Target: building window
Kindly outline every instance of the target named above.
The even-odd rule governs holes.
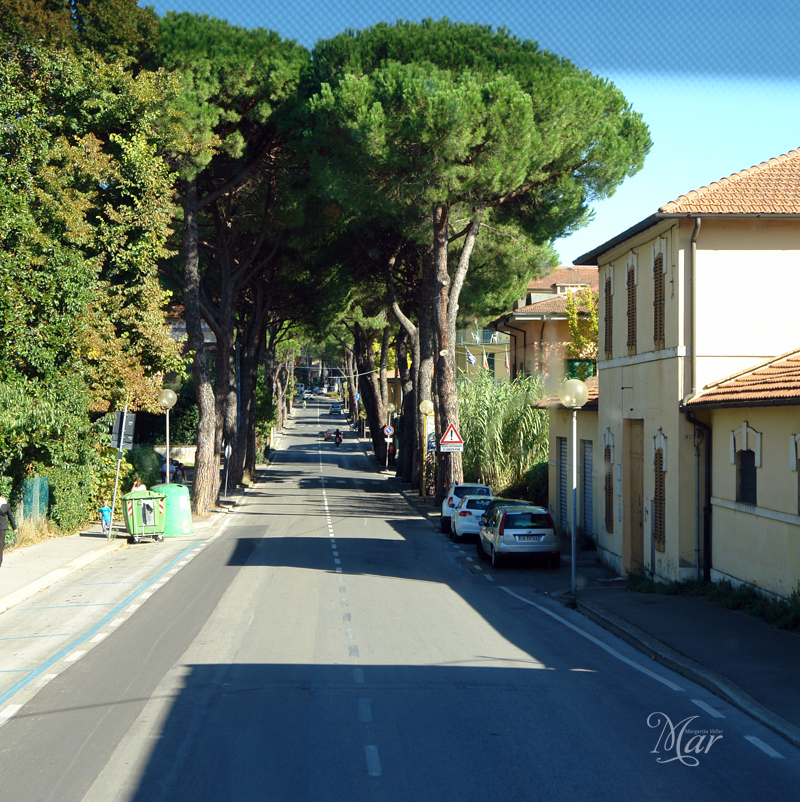
[[[736,452],[736,501],[745,504],[756,506],[757,502],[756,473],[756,455],[754,451],[747,449],[743,449]]]
[[[655,260],[654,267],[654,346],[657,351],[665,347],[665,320],[664,315],[665,309],[665,305],[663,261],[663,254],[659,253]]]
[[[605,284],[605,290],[604,294],[605,302],[604,333],[604,342],[605,358],[610,360],[612,356],[613,328],[613,298],[611,278],[607,276]]]
[[[636,355],[636,279],[634,267],[629,267],[627,274],[627,342],[629,355]]]
[[[657,448],[655,454],[654,462],[655,484],[655,488],[653,502],[653,532],[654,544],[657,551],[661,552],[665,552],[665,482],[664,459],[664,452],[662,448]]]
[[[605,482],[604,486],[605,506],[605,529],[607,533],[613,534],[613,470],[611,446],[607,444],[604,449],[604,466]]]

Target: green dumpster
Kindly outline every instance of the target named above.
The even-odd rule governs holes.
[[[159,541],[163,539],[165,520],[165,494],[153,491],[132,491],[122,496],[123,510],[123,520],[131,542],[138,542],[139,537],[152,537]]]
[[[188,487],[178,483],[161,484],[153,485],[152,489],[165,496],[166,500],[166,519],[163,532],[165,537],[171,537],[185,535],[194,535],[190,502],[190,496]]]

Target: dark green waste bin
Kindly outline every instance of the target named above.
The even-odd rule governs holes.
[[[133,491],[122,496],[123,508],[123,519],[131,542],[138,542],[139,537],[152,537],[158,540],[163,540],[165,519],[165,495],[155,491],[150,490],[146,491]]]
[[[162,484],[152,485],[152,490],[164,495],[166,500],[165,521],[163,532],[165,537],[171,537],[195,534],[193,529],[189,490],[187,486],[177,483]]]

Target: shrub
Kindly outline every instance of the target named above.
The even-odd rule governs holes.
[[[463,464],[465,480],[488,484],[496,491],[517,492],[524,487],[527,494],[533,491],[543,504],[547,505],[546,488],[546,463],[548,456],[548,423],[546,411],[532,408],[531,403],[539,399],[542,393],[541,379],[528,376],[520,376],[512,382],[495,383],[490,371],[481,371],[475,376],[462,376],[458,384],[460,432],[464,440]],[[544,462],[544,469],[534,467]]]
[[[50,506],[49,514],[52,521],[61,533],[76,532],[92,519],[95,512],[93,504],[93,492],[91,472],[81,468],[69,468],[41,467],[38,472],[49,480]]]

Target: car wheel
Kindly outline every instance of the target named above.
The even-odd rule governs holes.
[[[501,567],[501,559],[494,548],[493,544],[490,546],[491,550],[491,562],[493,567]]]
[[[441,529],[442,533],[449,533],[451,530],[450,522],[450,518],[443,516],[441,518]]]
[[[488,557],[484,549],[482,539],[479,537],[477,545],[477,553],[479,558],[484,561],[488,560]]]

